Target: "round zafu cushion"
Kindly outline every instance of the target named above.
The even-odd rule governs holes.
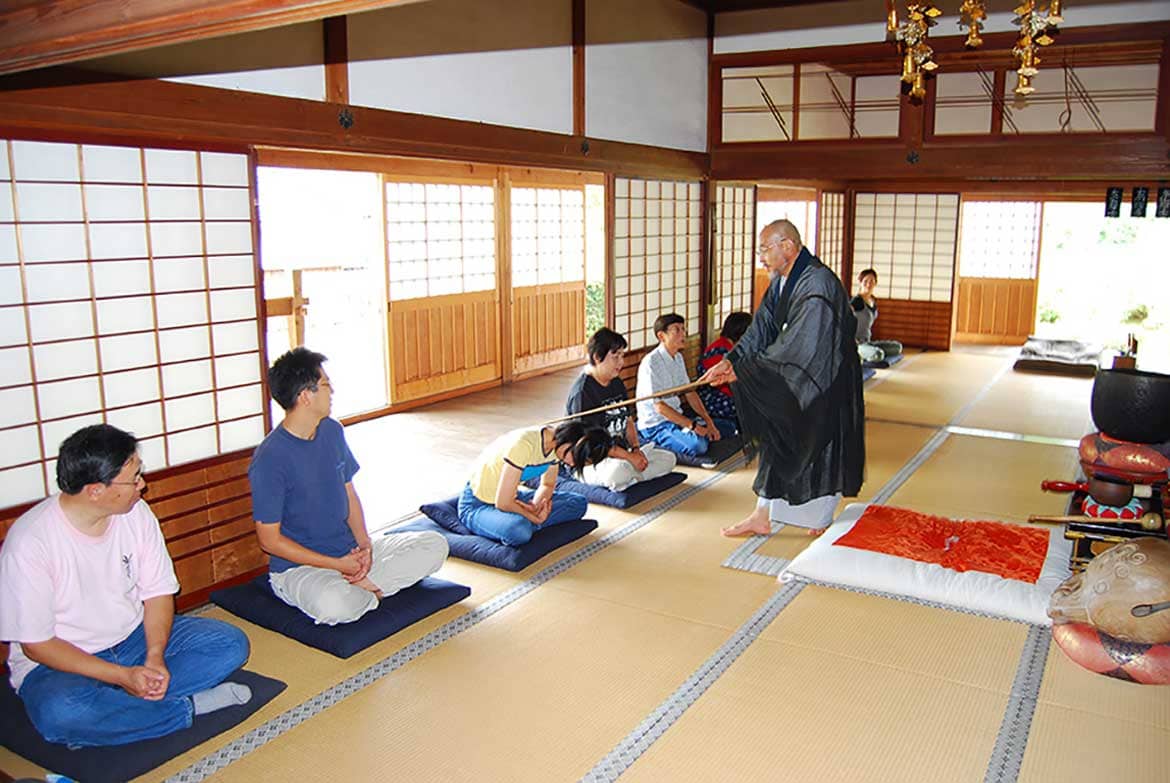
[[[1141,684],[1170,684],[1170,643],[1148,644],[1123,641],[1102,632],[1090,625],[1079,623],[1056,623],[1052,628],[1053,639],[1066,655],[1074,662],[1090,671],[1123,680]]]
[[[1104,519],[1137,520],[1144,513],[1144,508],[1140,500],[1134,496],[1125,506],[1113,506],[1102,504],[1087,494],[1082,503],[1082,511],[1087,516]]]
[[[1097,431],[1086,435],[1079,442],[1079,457],[1087,476],[1096,474],[1117,477],[1137,483],[1152,483],[1166,478],[1167,471],[1170,467],[1170,442],[1155,444],[1142,444],[1120,441]]]

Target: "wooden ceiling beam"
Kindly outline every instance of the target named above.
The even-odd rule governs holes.
[[[262,29],[399,5],[420,0],[133,0],[18,0],[0,5],[0,75],[140,49]]]
[[[206,149],[243,150],[255,145],[365,154],[451,159],[492,164],[607,172],[625,176],[703,179],[709,168],[708,154],[429,116],[360,107],[340,108],[335,104],[155,80],[108,76],[64,68],[0,78],[0,114],[8,138],[63,139],[93,143],[124,143],[181,147],[197,144]]]
[[[1097,134],[1079,133],[1075,134],[1032,134],[1017,136],[975,136],[936,138],[912,146],[895,139],[883,140],[804,142],[771,142],[726,144],[715,147],[711,154],[711,179],[753,180],[819,178],[842,178],[852,180],[915,180],[958,179],[1033,182],[1051,179],[1104,181],[1118,179],[1164,180],[1170,177],[1170,140],[1156,133]]]
[[[711,13],[723,13],[750,10],[787,7],[819,3],[823,4],[833,0],[678,0],[686,4]]]

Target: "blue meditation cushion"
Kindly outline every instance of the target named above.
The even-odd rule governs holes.
[[[439,523],[433,514],[428,511],[429,518],[421,518],[401,526],[394,528],[394,532],[419,531],[430,531],[440,533],[448,542],[451,556],[510,571],[520,571],[556,549],[582,537],[596,529],[597,521],[585,519],[570,521],[537,530],[529,542],[516,548],[469,532],[457,533]],[[458,499],[453,498],[442,502],[422,507],[433,512],[446,514],[448,524]]]
[[[213,592],[210,597],[211,601],[229,612],[250,622],[341,658],[347,658],[404,628],[469,596],[470,588],[430,576],[382,600],[377,607],[353,622],[335,625],[319,625],[298,609],[287,604],[273,593],[267,573],[252,581],[238,586]]]

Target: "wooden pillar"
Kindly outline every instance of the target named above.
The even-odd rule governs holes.
[[[510,174],[502,168],[497,176],[495,190],[496,252],[497,257],[496,272],[498,304],[497,315],[502,382],[508,383],[512,382],[515,372],[515,365],[513,332],[514,326],[511,251],[511,189]]]
[[[573,134],[582,138],[585,134],[585,68],[586,46],[586,0],[572,0],[572,110]]]
[[[292,293],[289,317],[289,329],[290,349],[304,345],[305,331],[305,311],[309,300],[303,297],[302,278],[302,270],[292,270]]]
[[[326,91],[325,98],[327,102],[349,104],[347,16],[325,18],[324,23],[324,54]]]

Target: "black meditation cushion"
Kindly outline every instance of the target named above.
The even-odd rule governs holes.
[[[245,720],[287,688],[284,682],[240,669],[226,680],[248,686],[253,694],[248,703],[197,716],[189,728],[165,736],[124,745],[73,749],[46,741],[29,720],[22,701],[12,688],[6,675],[0,689],[0,743],[15,753],[51,772],[63,775],[84,783],[113,783],[131,780],[142,775]]]

